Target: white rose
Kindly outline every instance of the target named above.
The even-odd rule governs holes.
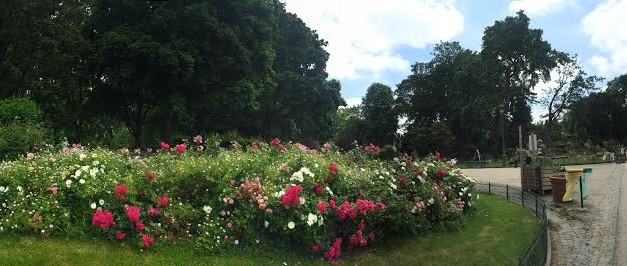
[[[66,180],[66,186],[69,188],[71,186],[72,182],[72,180],[68,180],[70,179]]]
[[[84,179],[80,179],[79,182],[81,184],[85,184],[86,181]]]
[[[82,173],[81,170],[76,170],[74,175],[75,175],[76,178],[80,177]]]
[[[314,225],[317,221],[317,216],[311,213],[309,213],[307,217],[307,224],[310,226]]]
[[[318,222],[318,226],[322,226],[324,224],[324,220],[323,217],[319,217]]]
[[[203,209],[203,211],[207,214],[211,213],[212,209],[212,207],[208,206],[204,206]]]
[[[291,229],[293,229],[295,227],[295,223],[290,221],[288,224],[288,228]]]
[[[92,208],[90,209],[96,209],[97,207],[96,203],[91,203],[90,207]]]
[[[268,221],[264,221],[264,226],[266,229],[269,225],[269,222]]]
[[[102,199],[99,200],[99,205],[101,205],[101,206],[105,204],[105,201]]]

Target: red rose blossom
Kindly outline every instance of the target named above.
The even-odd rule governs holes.
[[[154,242],[154,238],[151,237],[146,234],[144,234],[141,239],[143,243],[143,246],[146,248],[150,247],[153,243]]]
[[[336,163],[332,162],[331,162],[329,166],[329,170],[331,175],[336,175],[338,170],[338,167]]]
[[[143,232],[145,229],[145,224],[144,226],[143,222],[139,221],[135,224],[135,231],[138,232]]]
[[[167,205],[169,201],[169,197],[166,195],[162,196],[157,198],[157,203],[160,205],[158,206],[162,206],[162,207]]]
[[[300,199],[299,194],[303,189],[303,187],[299,185],[295,186],[290,186],[286,191],[284,195],[282,196],[281,201],[282,204],[287,207],[292,206],[298,206],[300,203]]]
[[[154,206],[149,206],[148,211],[149,216],[156,217],[156,216],[160,216],[161,213],[160,212],[158,209],[153,207]]]
[[[151,180],[155,180],[156,178],[156,173],[151,171],[150,171],[146,173],[146,176]]]
[[[133,206],[126,206],[125,208],[125,212],[128,219],[132,222],[137,222],[139,219],[140,214],[140,210],[139,207]]]
[[[160,147],[162,150],[166,150],[170,148],[169,144],[164,142],[161,142],[160,145]]]
[[[186,145],[184,144],[179,144],[175,146],[175,151],[182,154],[183,153],[186,151]]]
[[[128,189],[126,185],[124,184],[119,184],[114,187],[114,194],[115,198],[119,200],[123,200],[128,192]]]
[[[101,229],[105,230],[109,230],[110,226],[114,224],[114,218],[110,211],[98,209],[92,216],[92,225],[94,225]]]
[[[116,238],[117,240],[121,240],[125,239],[126,235],[124,232],[118,230],[117,232],[116,230]]]
[[[325,214],[326,212],[326,203],[324,202],[320,202],[317,204],[317,208],[318,210],[321,214]]]

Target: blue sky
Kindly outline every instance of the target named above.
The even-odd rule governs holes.
[[[359,103],[369,85],[375,81],[394,87],[409,74],[411,63],[429,61],[433,44],[443,41],[458,41],[466,48],[479,51],[484,28],[523,8],[531,19],[531,27],[544,29],[544,38],[550,42],[555,49],[579,55],[579,61],[586,72],[609,79],[627,72],[627,30],[622,30],[627,24],[627,0],[436,0],[316,0],[285,0],[287,10],[298,15],[311,28],[317,31],[321,37],[330,42],[327,48],[331,56],[327,68],[331,78],[339,79],[342,84],[342,94],[349,104]],[[534,106],[534,119],[538,119],[542,112],[540,106]],[[541,93],[543,87],[551,87],[550,83],[538,85],[537,92]]]

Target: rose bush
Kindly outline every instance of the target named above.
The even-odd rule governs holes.
[[[390,233],[415,233],[457,224],[472,205],[472,195],[475,183],[452,165],[441,160],[425,162],[406,157],[388,161],[362,158],[378,152],[378,147],[372,145],[346,153],[339,153],[329,144],[320,151],[312,150],[300,144],[283,143],[278,138],[266,143],[255,141],[245,148],[233,144],[231,149],[217,147],[217,142],[205,142],[197,136],[193,143],[177,144],[160,143],[159,149],[141,151],[88,149],[76,145],[57,152],[40,152],[21,159],[0,164],[0,232],[38,234],[44,237],[59,235],[96,235],[116,241],[132,242],[139,247],[151,248],[165,242],[185,238],[193,239],[199,247],[215,252],[224,252],[237,246],[265,244],[279,246],[296,247],[332,261],[348,251],[367,246]]]

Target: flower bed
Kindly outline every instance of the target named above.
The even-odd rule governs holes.
[[[363,158],[372,156],[377,151],[369,148],[341,154],[328,144],[319,152],[298,144],[283,143],[276,138],[269,144],[254,142],[248,147],[217,150],[213,145],[204,146],[200,137],[190,144],[169,145],[163,142],[158,150],[112,151],[75,146],[61,151],[32,154],[21,160],[1,163],[0,168],[0,232],[36,234],[46,237],[63,234],[99,236],[114,241],[133,243],[144,248],[183,238],[192,238],[199,247],[212,252],[225,252],[238,246],[270,245],[297,247],[333,262],[344,253],[367,246],[390,233],[414,233],[456,224],[471,205],[475,182],[438,158],[431,162],[415,162],[409,157],[387,162]]]

